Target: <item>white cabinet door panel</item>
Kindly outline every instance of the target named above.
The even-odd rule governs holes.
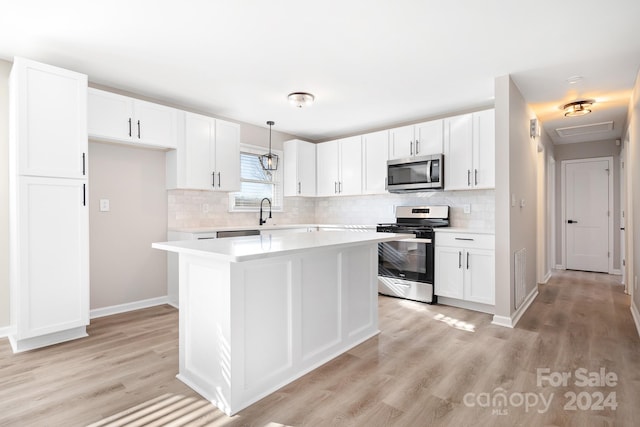
[[[367,134],[362,137],[363,151],[363,194],[381,194],[386,192],[387,163],[388,159],[388,144],[389,134],[387,130],[379,132]]]
[[[215,125],[215,169],[217,181],[215,190],[223,191],[236,191],[240,190],[240,126],[234,123],[216,120]]]
[[[341,195],[357,195],[362,193],[362,144],[360,135],[340,140],[340,181],[338,190]]]
[[[213,175],[214,171],[211,165],[215,164],[215,154],[213,145],[211,141],[212,136],[211,131],[215,119],[196,114],[185,113],[185,141],[186,165],[185,170],[186,182],[185,184],[186,188],[209,190],[213,190]]]
[[[495,110],[491,109],[472,114],[474,119],[473,128],[474,134],[473,139],[473,184],[475,188],[495,188]]]
[[[465,114],[467,115],[458,116],[445,119],[445,155],[444,159],[445,165],[445,190],[455,190],[468,189],[472,188],[472,149],[473,125],[472,114]]]
[[[464,280],[462,264],[463,252],[461,249],[449,247],[435,247],[435,277],[434,281],[435,289],[435,295],[453,298],[462,299],[464,295],[463,280]]]
[[[317,196],[333,196],[338,194],[339,190],[339,180],[340,182],[339,170],[340,166],[339,161],[339,141],[335,140],[318,144],[316,148],[317,186]]]
[[[23,339],[87,325],[89,312],[88,291],[88,221],[87,208],[83,202],[88,199],[84,180],[23,177],[20,181],[20,231],[21,239],[19,243],[20,261],[20,287],[14,290],[18,293],[18,321],[17,339]]]
[[[177,121],[177,110],[172,108],[157,104],[139,100],[133,100],[135,124],[133,139],[137,142],[162,148],[176,148],[177,131],[176,127]]]
[[[389,159],[397,159],[408,158],[414,155],[414,125],[402,127],[389,130]]]
[[[84,178],[86,161],[83,156],[87,153],[87,76],[82,74],[50,66],[21,58],[16,58],[12,72],[12,115],[14,122],[12,129],[12,138],[18,139],[19,174],[23,175],[71,178]]]
[[[464,254],[464,268],[465,276],[464,280],[465,288],[465,299],[471,301],[492,305],[495,303],[495,270],[494,251],[478,249],[467,249]]]
[[[305,196],[316,196],[316,145],[311,143],[301,141],[298,147],[297,169],[298,171],[298,195]]]
[[[100,90],[89,88],[88,93],[88,132],[89,136],[100,139],[130,141],[133,136],[134,129],[133,116],[133,105],[131,98],[124,96]]]
[[[416,125],[415,126],[415,138],[417,142],[415,148],[415,152],[417,156],[436,154],[442,154],[443,152],[444,127],[443,120],[435,120]]]

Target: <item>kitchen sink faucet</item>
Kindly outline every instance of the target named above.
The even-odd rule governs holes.
[[[260,217],[259,224],[260,226],[267,223],[267,219],[263,219],[263,204],[265,200],[269,203],[269,214],[268,219],[272,219],[272,211],[271,200],[268,198],[264,198],[261,200],[260,207]]]

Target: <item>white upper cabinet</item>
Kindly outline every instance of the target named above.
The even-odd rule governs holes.
[[[357,136],[348,138],[317,144],[317,174],[318,178],[317,187],[317,196],[323,196],[346,195],[356,195],[362,193],[362,145],[360,136]]]
[[[316,144],[311,143],[299,140],[284,141],[283,147],[284,151],[284,196],[316,196]]]
[[[393,129],[389,130],[389,159],[399,159],[425,155],[438,154],[443,153],[443,120],[435,120],[427,122]]]
[[[339,161],[339,140],[335,140],[318,144],[316,148],[317,186],[317,196],[333,196],[339,193],[340,170]]]
[[[139,144],[155,148],[174,149],[177,145],[177,109],[92,88],[89,88],[88,103],[88,132],[90,137],[99,140]]]
[[[425,155],[439,154],[443,153],[444,129],[444,120],[434,120],[423,123],[414,125],[414,134],[416,142],[416,155],[420,156]]]
[[[445,190],[453,190],[494,188],[495,184],[495,128],[494,109],[452,117],[445,119],[445,142],[444,146],[445,178]]]
[[[238,191],[240,187],[240,127],[236,124],[193,113],[180,112],[178,121],[180,134],[177,150],[167,152],[167,188],[174,188],[225,191]]]
[[[355,195],[362,194],[362,140],[361,136],[355,136],[340,140],[340,170],[339,195]]]
[[[220,120],[216,120],[215,127],[215,172],[217,180],[215,190],[224,191],[240,191],[240,125]]]
[[[386,129],[385,131],[370,133],[362,136],[362,149],[363,167],[362,190],[363,194],[380,194],[386,192],[387,163],[388,159],[388,147],[389,133]]]
[[[474,125],[473,150],[473,182],[474,188],[495,188],[495,109],[490,109],[473,114]]]
[[[71,178],[86,178],[87,155],[87,76],[82,74],[21,58],[15,58],[11,74],[11,127],[12,139],[18,142],[16,148],[18,174],[33,176]]]

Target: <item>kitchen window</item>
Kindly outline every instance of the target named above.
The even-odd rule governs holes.
[[[272,211],[283,211],[282,164],[282,152],[276,150],[272,150],[273,153],[278,155],[280,160],[277,171],[266,171],[260,166],[259,156],[266,153],[265,149],[261,147],[245,145],[241,145],[240,160],[240,172],[241,190],[238,192],[229,193],[229,211],[235,212],[244,211],[259,211],[261,200],[266,197],[272,201]]]

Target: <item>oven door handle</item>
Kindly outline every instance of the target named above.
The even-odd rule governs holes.
[[[420,238],[407,238],[409,239],[405,239],[399,240],[403,242],[409,242],[432,244],[432,239]]]

